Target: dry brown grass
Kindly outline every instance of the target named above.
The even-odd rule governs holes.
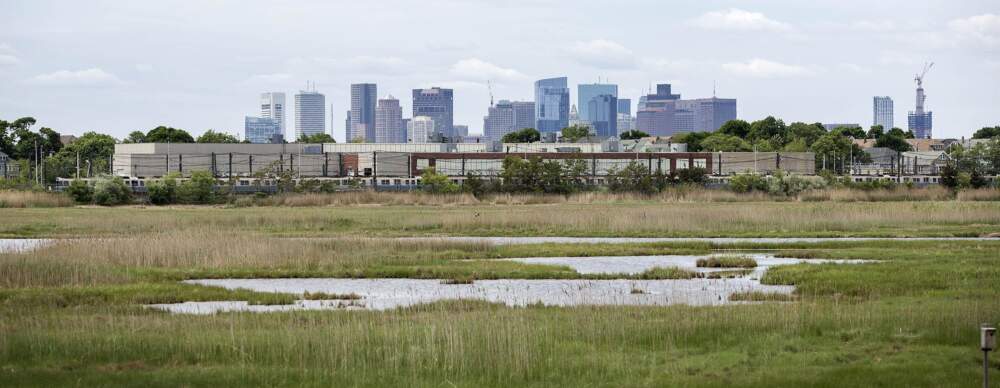
[[[55,193],[32,191],[0,190],[0,208],[40,208],[73,206],[73,201],[68,196]]]
[[[965,190],[957,192],[957,199],[961,201],[1000,201],[1000,189],[992,188],[993,189],[988,188],[986,189],[981,189]]]
[[[313,193],[291,194],[282,194],[264,198],[243,197],[237,200],[235,206],[277,206],[300,207],[333,206],[382,205],[429,205],[433,206],[446,205],[464,205],[479,204],[478,200],[470,194],[451,194],[447,195],[418,192],[390,192],[357,191],[329,194]]]
[[[892,189],[866,190],[848,189],[828,189],[808,191],[799,195],[798,200],[812,202],[825,201],[848,202],[875,202],[898,201],[937,201],[950,200],[954,198],[954,194],[946,188],[938,186],[923,188],[913,188],[899,187]]]

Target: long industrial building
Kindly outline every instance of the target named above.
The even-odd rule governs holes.
[[[661,171],[668,173],[691,167],[705,168],[712,175],[730,175],[749,172],[770,173],[779,170],[796,174],[810,175],[816,173],[813,153],[691,152],[622,152],[607,150],[608,145],[599,143],[409,143],[383,144],[370,143],[288,144],[185,144],[142,143],[116,145],[113,166],[114,175],[139,179],[157,178],[173,173],[188,177],[193,171],[208,171],[218,178],[252,178],[289,173],[298,178],[369,178],[376,184],[383,184],[378,178],[416,179],[430,166],[438,172],[455,178],[472,174],[487,177],[495,177],[501,175],[503,160],[510,156],[548,160],[582,160],[592,178],[599,179],[634,162],[646,167],[650,172]],[[666,147],[667,151],[683,147]]]

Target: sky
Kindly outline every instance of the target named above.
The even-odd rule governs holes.
[[[978,127],[1000,125],[1000,2],[993,0],[817,0],[719,1],[623,0],[611,1],[501,0],[343,1],[219,0],[95,1],[0,0],[0,120],[29,116],[65,135],[96,131],[122,138],[134,130],[146,131],[161,124],[187,130],[196,136],[209,128],[242,136],[244,116],[258,115],[260,92],[285,91],[288,105],[287,132],[293,132],[293,95],[311,81],[333,106],[332,135],[342,142],[351,83],[377,82],[379,95],[399,97],[406,117],[410,117],[412,89],[437,86],[455,89],[455,124],[469,125],[471,133],[480,133],[490,100],[489,81],[495,99],[532,100],[534,80],[567,75],[574,104],[577,84],[601,81],[619,84],[619,97],[636,101],[652,84],[668,83],[685,98],[720,97],[738,98],[738,116],[749,121],[772,115],[787,121],[872,124],[872,96],[890,95],[895,101],[895,125],[905,129],[907,111],[915,108],[914,76],[931,60],[935,63],[926,77],[927,108],[934,112],[934,137],[969,137]]]

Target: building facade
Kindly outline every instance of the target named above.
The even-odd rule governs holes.
[[[460,142],[459,140],[463,138],[469,134],[469,129],[467,125],[453,125],[454,130],[453,133],[456,142]]]
[[[873,98],[873,126],[881,125],[887,132],[889,129],[894,128],[894,111],[893,100],[888,96],[877,96]]]
[[[590,115],[589,111],[590,101],[599,96],[604,96],[609,95],[618,98],[618,86],[613,84],[602,84],[597,83],[593,84],[582,84],[578,85],[578,100],[577,104],[578,108],[578,113],[581,119],[585,120],[589,120]]]
[[[536,81],[534,85],[535,89],[535,117],[536,121],[535,128],[541,132],[558,132],[569,125],[570,92],[567,84],[568,82],[566,77],[559,77]]]
[[[285,105],[285,94],[281,92],[268,92],[263,94],[262,92],[260,101],[261,107],[260,118],[274,119],[279,125],[282,136],[285,134],[285,116],[286,112]]]
[[[326,109],[325,96],[315,91],[302,91],[295,95],[296,109],[295,115],[296,127],[296,134],[295,139],[307,136],[325,133],[326,115]]]
[[[244,139],[252,143],[260,144],[273,143],[280,143],[284,140],[280,125],[276,119],[270,118],[245,116]]]
[[[933,114],[929,111],[925,111],[925,104],[926,98],[921,79],[916,90],[916,110],[908,113],[908,129],[914,133],[915,138],[927,139],[932,138],[933,118]]]
[[[507,134],[515,131],[515,113],[512,102],[505,100],[501,100],[494,106],[488,108],[488,114],[484,118],[484,137],[492,141],[499,141]]]
[[[406,129],[403,125],[402,110],[399,101],[390,95],[384,99],[379,99],[377,104],[376,111],[374,142],[379,143],[402,143],[406,142]]]
[[[631,115],[632,110],[631,109],[631,99],[623,98],[618,98],[618,113],[621,114]]]
[[[436,132],[436,125],[433,118],[428,116],[417,116],[408,121],[408,143],[425,143],[430,142],[431,139]]]
[[[414,89],[412,92],[413,101],[412,112],[412,116],[415,120],[418,116],[423,116],[431,118],[435,127],[434,132],[431,137],[445,138],[450,139],[454,137],[454,130],[453,113],[454,107],[453,90],[436,87],[426,89]]]
[[[351,109],[349,112],[349,119],[350,123],[347,129],[347,142],[355,141],[376,142],[376,125],[377,85],[373,83],[351,84]]]
[[[605,95],[598,95],[589,99],[587,112],[588,112],[587,122],[589,121],[593,132],[599,137],[617,137],[619,134],[617,127],[618,118],[617,109],[618,105],[617,96],[607,94]]]
[[[535,124],[535,103],[528,101],[511,101],[514,111],[514,131],[528,128],[534,128]]]

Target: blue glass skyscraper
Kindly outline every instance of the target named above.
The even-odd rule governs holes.
[[[569,123],[569,116],[570,98],[567,77],[559,77],[557,78],[544,79],[535,82],[535,103],[536,129],[541,132],[558,132],[563,128],[567,127]]]
[[[617,116],[618,101],[615,96],[606,94],[592,97],[589,101],[586,120],[590,122],[591,126],[598,137],[618,137],[617,122]]]
[[[580,118],[584,120],[589,120],[589,109],[590,101],[596,97],[604,95],[610,95],[617,98],[618,94],[618,86],[613,84],[598,84],[582,84],[578,85],[578,113]]]

